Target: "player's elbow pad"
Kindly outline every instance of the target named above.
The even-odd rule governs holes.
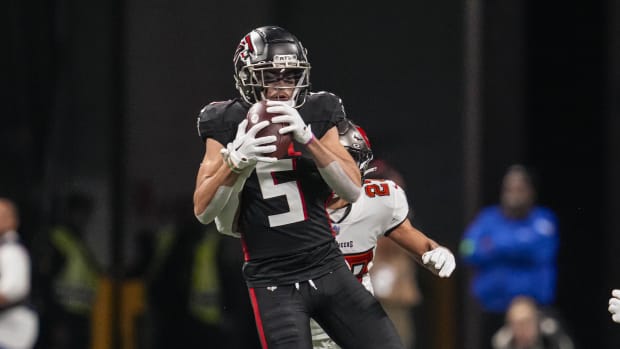
[[[212,222],[215,218],[222,210],[225,206],[229,199],[231,195],[233,188],[228,186],[220,186],[216,191],[213,197],[205,209],[202,213],[196,215],[196,218],[203,224],[208,224]]]
[[[361,187],[354,182],[345,172],[337,161],[330,162],[330,164],[323,168],[318,169],[323,179],[333,190],[339,197],[350,203],[356,202],[361,193]]]

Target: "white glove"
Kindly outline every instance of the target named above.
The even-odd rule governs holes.
[[[422,261],[424,265],[428,268],[434,273],[440,277],[449,277],[454,270],[456,265],[454,255],[446,248],[441,246],[427,252],[422,255]]]
[[[235,139],[227,145],[227,147],[221,150],[222,157],[233,172],[239,173],[247,168],[255,165],[257,161],[270,162],[275,162],[278,158],[262,156],[266,153],[270,153],[276,150],[276,145],[265,145],[276,141],[276,136],[272,135],[263,137],[255,138],[256,134],[265,127],[269,125],[269,121],[265,120],[255,125],[246,133],[246,129],[248,121],[245,119],[239,124]]]
[[[278,116],[276,116],[271,119],[272,123],[287,123],[288,125],[279,130],[279,134],[285,134],[291,132],[295,141],[301,144],[308,144],[314,137],[310,128],[310,126],[307,126],[297,110],[284,102],[268,100],[266,103],[267,107],[266,111],[269,113],[278,114]]]
[[[620,323],[620,289],[615,289],[613,290],[612,291],[612,298],[609,299],[609,305],[608,310],[612,315],[612,320],[617,323]]]

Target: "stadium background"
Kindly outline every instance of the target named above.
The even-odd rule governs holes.
[[[114,281],[135,255],[131,235],[140,227],[140,208],[184,197],[191,201],[195,171],[204,151],[195,129],[195,117],[205,103],[234,96],[231,57],[239,38],[255,26],[279,24],[297,35],[309,50],[314,90],[331,90],[343,98],[349,116],[367,128],[377,156],[391,163],[404,175],[418,226],[455,251],[463,229],[480,206],[496,202],[500,177],[507,165],[517,161],[533,166],[541,176],[540,202],[553,208],[559,215],[561,227],[560,269],[557,304],[580,348],[617,348],[620,344],[620,328],[610,321],[606,308],[611,288],[620,287],[620,114],[620,6],[617,1],[562,2],[518,1],[421,1],[364,5],[289,1],[239,2],[114,0],[69,1],[9,0],[1,14],[5,44],[2,57],[2,99],[0,194],[15,198],[22,209],[22,231],[27,242],[49,216],[53,197],[74,187],[88,190],[99,202],[90,242]],[[467,289],[468,271],[460,264],[452,279],[439,281],[420,273],[425,321],[419,333],[429,348],[462,348],[474,346],[476,318]],[[111,302],[109,318],[101,320],[109,325],[112,343],[119,343],[119,302]]]

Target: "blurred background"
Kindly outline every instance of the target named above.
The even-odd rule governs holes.
[[[196,131],[196,116],[208,102],[235,97],[232,56],[239,40],[253,28],[271,23],[289,29],[308,47],[313,91],[330,90],[342,98],[348,115],[368,131],[376,157],[387,161],[403,175],[417,226],[456,253],[464,230],[479,209],[498,200],[501,177],[508,165],[519,162],[534,168],[540,177],[539,202],[557,212],[560,225],[559,275],[556,305],[579,348],[619,348],[620,325],[612,323],[606,308],[611,289],[620,287],[620,88],[620,3],[616,1],[409,1],[406,9],[390,1],[368,5],[289,1],[250,2],[107,0],[75,1],[8,0],[2,12],[3,39],[0,141],[0,196],[13,198],[21,208],[21,237],[31,252],[34,266],[46,265],[45,238],[58,219],[71,193],[89,197],[93,208],[83,225],[84,237],[102,281],[93,312],[93,348],[155,348],[148,315],[155,296],[175,311],[183,308],[189,291],[163,290],[182,273],[173,267],[153,278],[153,270],[162,271],[157,259],[177,255],[179,265],[189,264],[181,247],[174,253],[166,252],[169,236],[179,246],[194,246],[211,235],[193,221],[191,203],[195,174],[205,149]],[[477,311],[468,289],[469,271],[458,262],[454,277],[442,281],[423,271],[417,275],[423,299],[416,312],[419,348],[477,348]],[[49,311],[42,267],[33,279],[33,301],[44,313]],[[240,252],[234,242],[227,241],[228,264],[220,261],[233,278],[239,276]],[[240,291],[239,303],[248,301]],[[216,315],[206,322],[218,324]],[[45,335],[47,319],[40,324]]]

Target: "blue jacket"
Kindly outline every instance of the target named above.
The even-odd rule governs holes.
[[[465,263],[474,267],[475,275],[472,284],[472,292],[486,311],[497,312],[506,312],[511,300],[518,295],[530,295],[541,305],[549,305],[554,301],[557,275],[556,259],[558,244],[557,218],[548,208],[535,206],[525,219],[511,219],[504,216],[499,206],[492,206],[482,210],[466,231],[460,246],[460,251]]]

